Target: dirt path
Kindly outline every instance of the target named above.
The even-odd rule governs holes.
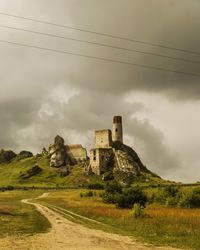
[[[38,211],[50,221],[52,228],[48,233],[33,235],[35,236],[19,237],[21,238],[13,237],[8,237],[0,240],[0,249],[3,250],[56,250],[128,250],[148,250],[153,249],[172,250],[172,248],[163,247],[161,248],[144,245],[134,242],[131,238],[114,234],[104,232],[100,230],[90,229],[83,226],[70,221],[62,216],[56,212],[42,205],[34,203],[28,200],[24,200],[21,202],[28,204],[34,205]],[[49,194],[43,194],[43,198]]]

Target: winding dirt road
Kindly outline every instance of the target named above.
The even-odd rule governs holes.
[[[104,232],[100,230],[90,229],[83,226],[70,221],[58,213],[42,205],[33,202],[28,200],[24,200],[21,202],[28,204],[34,205],[39,212],[48,219],[52,226],[51,230],[47,233],[24,237],[8,237],[0,240],[0,250],[128,250],[148,250],[152,249],[159,250],[175,250],[174,248],[160,247],[154,247],[134,242],[131,238],[114,234]],[[43,194],[43,198],[49,194]]]

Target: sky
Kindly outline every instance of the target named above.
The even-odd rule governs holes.
[[[196,0],[100,0],[58,0],[0,0],[0,12],[31,18],[111,35],[196,52],[191,53],[104,36],[26,20],[0,14],[0,148],[11,149],[17,152],[26,149],[35,153],[39,152],[53,142],[54,137],[58,134],[64,138],[66,143],[82,143],[88,150],[94,146],[94,130],[112,128],[112,116],[117,115],[123,116],[124,142],[134,148],[145,165],[151,170],[164,178],[177,181],[188,182],[200,181],[200,115],[200,77],[196,76],[166,72],[124,64],[30,48],[4,43],[2,40],[92,56],[99,57],[131,63],[163,68],[174,71],[179,71],[200,74],[200,34],[199,30],[200,16],[200,1]],[[5,28],[5,26],[20,28],[104,44],[180,58],[196,62],[188,62],[128,51],[78,42]]]

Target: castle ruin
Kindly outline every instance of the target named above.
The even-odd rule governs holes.
[[[97,131],[95,131],[95,145],[96,147],[90,150],[90,161],[89,168],[90,172],[100,175],[110,170],[109,168],[110,164],[114,157],[114,152],[113,143],[115,142],[119,142],[123,143],[123,134],[122,121],[122,117],[120,116],[114,116],[113,121],[112,132],[108,129],[101,130]]]
[[[65,145],[65,143],[63,138],[57,135],[55,138],[54,143],[52,146],[51,144],[49,148],[50,160],[50,166],[53,167],[57,167],[57,168],[68,165],[75,165],[77,162],[82,161],[86,161],[87,159],[87,152],[85,148],[80,144],[75,144]]]
[[[89,153],[90,157],[88,162],[87,151],[81,144],[76,144],[66,145],[63,138],[57,135],[55,138],[54,144],[49,146],[49,152],[43,149],[43,155],[50,155],[50,166],[53,167],[59,168],[59,172],[64,176],[69,175],[71,166],[76,166],[79,161],[83,165],[87,174],[91,174],[102,175],[102,180],[114,179],[121,183],[131,183],[140,176],[142,179],[142,173],[148,174],[152,175],[152,173],[144,166],[136,152],[132,148],[128,146],[123,143],[123,135],[122,116],[113,116],[112,131],[109,129],[99,130],[95,131],[95,148],[91,149]]]
[[[87,150],[84,148],[83,147],[81,144],[69,144],[71,145],[66,145],[66,149],[67,153],[71,158],[76,160],[77,162],[79,161],[83,161],[87,159]]]

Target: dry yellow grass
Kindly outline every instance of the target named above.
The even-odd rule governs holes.
[[[157,217],[162,218],[160,217],[176,218],[180,219],[185,218],[195,219],[195,220],[199,218],[200,220],[200,209],[190,209],[176,208],[161,206],[156,205],[152,205],[148,207],[147,212],[150,216],[157,218]]]
[[[9,205],[0,205],[0,215],[5,214],[11,214],[15,208],[15,206]]]
[[[189,249],[200,249],[200,209],[187,209],[167,207],[159,205],[148,205],[145,210],[145,215],[143,218],[135,219],[132,216],[130,210],[126,209],[117,209],[113,204],[104,204],[98,194],[103,191],[96,191],[96,196],[92,197],[81,197],[80,193],[85,194],[88,190],[68,190],[66,191],[59,191],[50,194],[46,201],[54,205],[63,207],[67,209],[87,217],[98,220],[109,225],[126,235],[132,235],[150,243],[163,244],[177,247],[181,247]]]

